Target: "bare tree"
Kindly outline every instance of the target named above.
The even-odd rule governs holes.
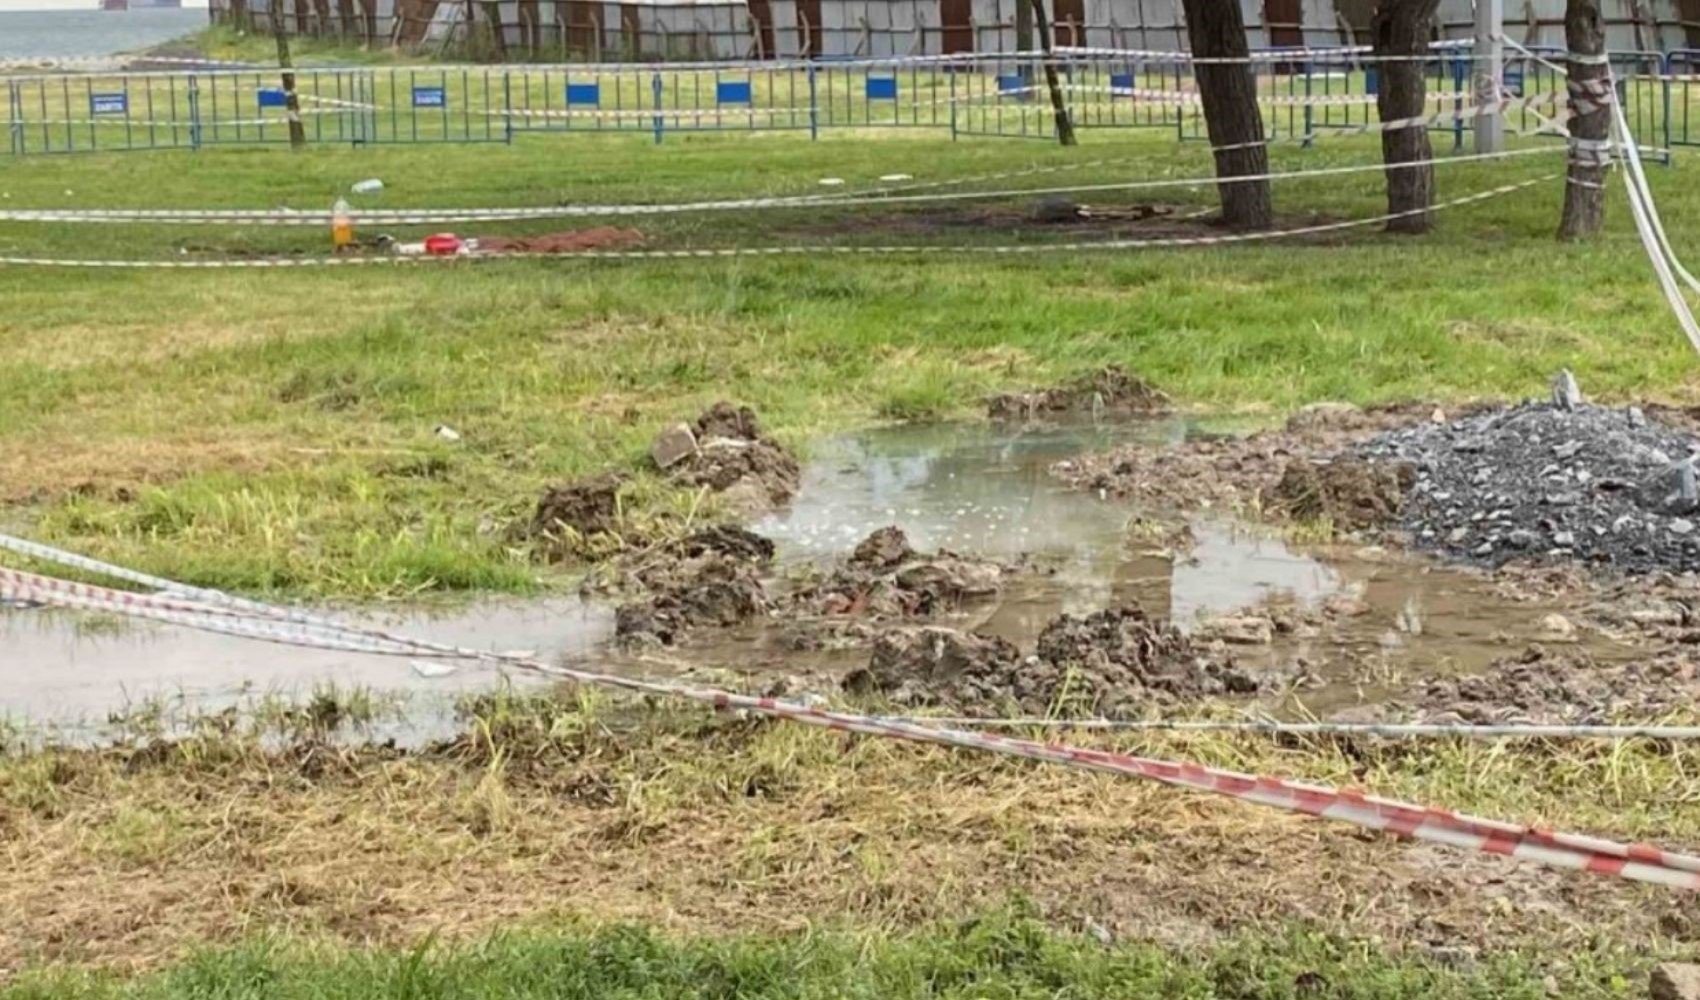
[[[1439,0],[1379,0],[1373,19],[1373,47],[1376,55],[1393,57],[1377,63],[1379,81],[1377,108],[1382,122],[1422,117],[1426,106],[1425,62],[1409,57],[1427,54],[1431,25]],[[1386,223],[1388,232],[1419,234],[1430,230],[1432,222],[1429,211],[1434,195],[1433,155],[1426,125],[1418,124],[1380,132],[1385,170],[1388,212],[1397,216]]]
[[[1223,223],[1238,229],[1268,228],[1274,221],[1268,180],[1232,182],[1229,178],[1267,174],[1267,149],[1252,67],[1244,59],[1250,54],[1240,0],[1182,0],[1193,57],[1195,77],[1202,101],[1209,139],[1213,146]]]
[[[1578,144],[1571,152],[1558,239],[1565,240],[1583,239],[1599,232],[1603,218],[1606,157],[1602,143],[1609,136],[1610,106],[1600,100],[1599,89],[1609,85],[1609,66],[1603,62],[1573,59],[1567,64],[1572,115],[1569,124],[1572,137]],[[1567,46],[1572,55],[1597,56],[1604,52],[1604,38],[1599,0],[1567,0],[1565,24]],[[1590,99],[1592,103],[1584,104],[1578,98]]]

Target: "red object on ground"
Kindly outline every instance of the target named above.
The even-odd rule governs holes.
[[[425,253],[429,255],[444,256],[453,255],[459,252],[463,242],[455,235],[445,233],[428,236],[424,241]]]

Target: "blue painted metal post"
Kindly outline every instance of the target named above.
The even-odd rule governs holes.
[[[199,150],[201,143],[201,127],[199,113],[199,96],[198,77],[192,73],[187,77],[187,98],[189,121],[189,134],[191,149]]]
[[[654,114],[652,120],[654,139],[655,144],[661,144],[663,140],[664,120],[661,114],[663,97],[663,84],[660,72],[653,72],[652,77],[652,93]]]
[[[818,140],[818,113],[816,67],[812,62],[807,69],[807,75],[809,98],[809,127],[811,140]]]

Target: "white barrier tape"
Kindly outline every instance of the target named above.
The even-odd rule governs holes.
[[[1355,46],[1323,49],[1301,48],[1253,53],[1243,57],[1193,57],[1190,53],[1083,46],[1058,46],[1054,50],[1059,57],[1080,56],[1103,57],[1141,62],[1176,63],[1191,65],[1233,65],[1267,63],[1317,62],[1335,58],[1350,60],[1352,64],[1367,63],[1429,61],[1441,58],[1452,60],[1489,59],[1489,55],[1463,51],[1474,46],[1472,41],[1432,43],[1428,54],[1377,55],[1371,46]]]
[[[1612,57],[1609,53],[1583,53],[1572,51],[1567,51],[1564,56],[1566,62],[1582,65],[1610,65]]]
[[[876,193],[846,196],[792,196],[709,202],[639,205],[587,205],[541,208],[457,210],[372,210],[351,213],[357,224],[387,225],[497,222],[589,217],[654,215],[781,208],[828,208],[1040,197],[1054,195],[1199,187],[1305,179],[1454,165],[1553,153],[1561,147],[1539,146],[1491,153],[1455,155],[1389,165],[1381,163],[1346,165],[1228,177],[1199,176],[1084,185],[960,192],[906,193]],[[230,224],[300,226],[329,226],[331,213],[252,210],[86,210],[0,209],[0,222],[80,222],[100,224],[150,223],[196,225]]]
[[[92,126],[188,130],[196,127],[205,132],[214,132],[223,128],[277,126],[287,124],[287,117],[244,119],[205,119],[192,123],[187,120],[165,119],[96,118],[0,120],[0,128],[9,127],[25,129],[68,126],[88,127]],[[348,110],[326,109],[303,109],[298,113],[305,116],[322,115],[348,115]]]
[[[561,254],[509,252],[442,257],[331,257],[263,258],[191,261],[105,260],[0,256],[0,265],[111,269],[214,270],[443,263],[506,260],[664,260],[796,256],[988,256],[1226,245],[1345,231],[1483,201],[1554,179],[1560,175],[1552,174],[1437,203],[1427,208],[1284,230],[1237,233],[1206,237],[1174,237],[1133,240],[1001,245],[901,245],[867,246],[812,245],[665,250],[577,251]]]
[[[1375,723],[1287,722],[1271,720],[1123,720],[1119,719],[1031,717],[1002,718],[913,716],[909,717],[882,717],[913,724],[944,726],[972,729],[997,728],[1068,729],[1118,731],[1227,732],[1275,735],[1358,736],[1391,738],[1432,737],[1475,739],[1643,739],[1683,741],[1700,739],[1700,726],[1644,724],[1578,724],[1506,723],[1484,724],[1450,723]]]

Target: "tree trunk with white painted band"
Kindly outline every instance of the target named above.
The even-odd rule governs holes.
[[[1610,65],[1597,59],[1570,60],[1568,64],[1568,85],[1572,115],[1569,125],[1573,140],[1558,238],[1562,240],[1578,240],[1597,234],[1603,221],[1605,167],[1610,153],[1602,144],[1608,138],[1611,118],[1609,102],[1597,99],[1602,86],[1609,87]],[[1598,56],[1604,52],[1604,37],[1599,0],[1567,0],[1565,29],[1568,51],[1579,56]]]

